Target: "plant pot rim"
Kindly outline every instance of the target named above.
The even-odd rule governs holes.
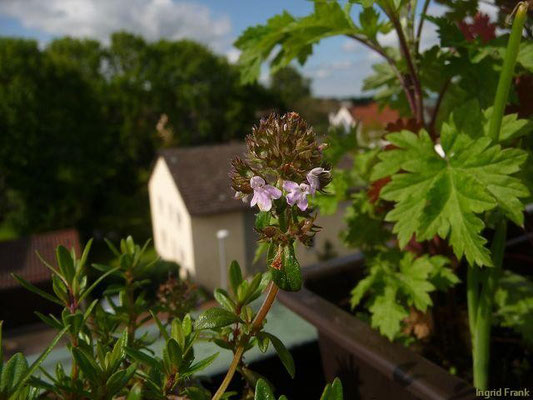
[[[388,378],[398,383],[415,396],[424,399],[477,399],[475,387],[462,379],[452,375],[439,366],[397,343],[392,343],[364,322],[308,289],[304,283],[363,266],[364,258],[360,252],[350,255],[319,263],[303,268],[304,287],[298,292],[280,292],[279,299],[287,307],[298,314],[316,327],[320,334],[326,335],[363,361]]]

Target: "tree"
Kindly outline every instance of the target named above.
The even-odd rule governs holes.
[[[298,70],[291,66],[287,66],[277,71],[272,75],[270,87],[280,98],[287,109],[293,108],[301,100],[311,96],[311,80],[302,76]]]
[[[87,233],[95,229],[106,230],[114,226],[134,233],[137,226],[143,227],[140,236],[150,234],[146,187],[149,169],[157,149],[163,144],[155,129],[162,114],[168,115],[168,127],[173,136],[165,144],[182,146],[221,142],[245,137],[259,112],[282,104],[271,91],[257,84],[240,85],[238,72],[234,66],[202,45],[188,40],[147,42],[141,37],[124,32],[112,34],[109,47],[105,47],[95,40],[66,38],[55,39],[42,51],[35,41],[16,39],[0,39],[0,184],[0,223],[8,221],[20,234],[75,225]]]

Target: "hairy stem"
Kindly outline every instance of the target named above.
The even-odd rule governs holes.
[[[478,305],[479,295],[479,271],[478,267],[474,265],[475,266],[467,266],[467,294],[468,314],[469,324],[472,340],[472,344],[474,344],[474,337],[476,330],[476,321]]]
[[[481,286],[475,309],[469,306],[469,312],[475,313],[473,336],[473,361],[474,385],[477,389],[486,390],[488,386],[489,370],[491,321],[494,293],[497,287],[502,265],[507,227],[507,223],[503,215],[497,223],[496,229],[491,248],[493,267],[482,271]],[[508,97],[517,57],[523,29],[527,15],[528,6],[526,2],[518,3],[517,10],[508,44],[506,50],[504,61],[498,84],[494,105],[489,127],[489,135],[494,141],[498,141],[504,112]]]
[[[389,16],[398,35],[399,42],[401,51],[406,60],[409,73],[410,80],[409,84],[413,86],[413,90],[415,106],[415,118],[418,124],[424,125],[423,106],[423,94],[419,78],[415,66],[413,58],[406,39],[400,22],[396,15],[391,12]]]
[[[488,387],[490,352],[490,340],[494,294],[497,287],[499,278],[501,271],[505,245],[507,226],[506,220],[502,218],[497,225],[491,248],[494,267],[483,270],[482,285],[477,306],[477,311],[474,335],[473,340],[473,360],[474,386],[481,390],[486,390]]]
[[[427,12],[430,2],[430,0],[425,0],[420,17],[417,31],[416,40],[416,49],[418,53],[421,37],[423,25],[425,20],[425,16]]]
[[[428,128],[432,136],[435,136],[435,128],[436,122],[440,109],[442,102],[443,99],[448,89],[451,82],[451,78],[448,78],[444,84],[440,92],[439,93],[435,107],[433,111],[430,123]]]
[[[271,307],[275,299],[279,289],[274,282],[271,282],[264,301],[261,307],[255,317],[252,323],[252,327],[251,331],[242,341],[243,344],[239,345],[236,350],[232,361],[225,377],[223,381],[212,399],[213,400],[219,400],[225,392],[230,383],[241,360],[244,350],[244,344],[260,330],[263,324],[263,322]]]
[[[388,63],[393,71],[400,82],[405,93],[411,111],[414,116],[416,113],[416,105],[413,93],[410,86],[406,80],[404,75],[400,72],[394,59],[386,53],[386,51],[378,44],[372,42],[365,38],[355,35],[349,35],[347,36],[359,42],[377,53],[383,57]]]
[[[522,2],[517,6],[517,10],[505,54],[504,63],[500,75],[492,114],[489,127],[489,137],[498,142],[498,140],[505,107],[507,103],[509,92],[515,67],[524,25],[527,17],[528,3]]]

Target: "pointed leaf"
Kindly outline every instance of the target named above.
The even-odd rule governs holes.
[[[200,315],[195,324],[196,329],[200,330],[207,329],[214,329],[219,328],[238,322],[243,322],[240,318],[231,312],[221,308],[212,308],[205,311]]]
[[[269,268],[272,274],[272,278],[273,280],[279,288],[288,291],[297,291],[301,289],[302,283],[302,278],[300,266],[294,252],[294,248],[292,244],[284,247],[283,251],[281,267],[279,269],[271,266]]]

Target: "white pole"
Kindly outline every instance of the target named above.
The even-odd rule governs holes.
[[[216,236],[218,240],[219,257],[220,269],[220,285],[223,289],[227,290],[228,286],[227,281],[227,268],[226,264],[225,245],[224,241],[229,235],[229,231],[225,229],[217,230]]]

